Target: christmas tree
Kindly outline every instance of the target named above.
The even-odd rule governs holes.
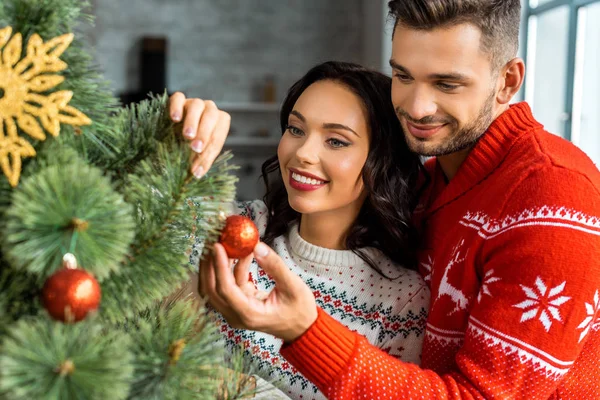
[[[191,267],[186,252],[193,242],[213,242],[221,229],[220,206],[233,200],[236,185],[229,154],[220,156],[205,177],[198,181],[190,173],[190,151],[167,114],[167,96],[161,95],[122,109],[95,67],[86,44],[75,34],[76,24],[92,19],[83,13],[87,5],[78,0],[3,0],[0,4],[0,399],[161,399],[242,398],[247,387],[240,360],[232,360],[233,369],[224,368],[225,354],[212,325],[201,310],[185,298],[168,297],[187,279]]]

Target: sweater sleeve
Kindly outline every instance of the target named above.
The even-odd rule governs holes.
[[[395,359],[372,346],[364,339],[346,329],[323,312],[305,334],[281,351],[284,356],[331,399],[386,398],[393,399],[416,398],[439,399],[515,399],[552,398],[561,383],[567,383],[571,390],[583,390],[580,394],[561,393],[561,398],[592,398],[598,375],[598,302],[600,283],[600,198],[596,188],[587,178],[566,170],[553,175],[563,182],[568,182],[572,190],[549,193],[544,174],[530,179],[511,196],[514,202],[507,206],[500,220],[484,224],[486,240],[478,256],[482,281],[470,315],[464,339],[453,364],[446,373],[438,374]]]
[[[448,388],[457,388],[455,379],[449,376],[445,377],[440,376],[431,371],[422,369],[415,364],[401,361],[393,357],[372,345],[362,336],[353,332],[319,309],[317,319],[310,329],[293,343],[282,347],[281,354],[301,372],[306,378],[312,382],[330,399],[399,399],[412,398],[445,399],[462,397],[451,397]],[[466,398],[484,398],[475,394]]]

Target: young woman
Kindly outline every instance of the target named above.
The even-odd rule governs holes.
[[[408,149],[389,97],[391,82],[389,77],[353,64],[337,62],[326,62],[315,67],[291,87],[283,103],[280,116],[282,135],[276,155],[263,164],[263,176],[267,189],[264,201],[239,203],[236,212],[250,217],[258,226],[261,237],[311,289],[319,307],[343,324],[363,335],[374,345],[405,361],[419,363],[430,292],[415,269],[416,235],[409,220],[417,197],[417,180],[421,167],[420,159]],[[276,380],[284,392],[293,399],[322,399],[323,395],[279,355],[281,340],[263,333],[232,328],[217,312],[219,329],[230,348],[241,346],[258,368],[258,375],[270,381]],[[275,283],[249,256],[235,266],[258,296],[271,290]],[[197,248],[190,259],[196,266],[200,252]]]

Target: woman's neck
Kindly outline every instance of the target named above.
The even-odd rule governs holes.
[[[316,246],[336,250],[346,250],[346,238],[358,213],[345,212],[343,213],[326,213],[302,214],[300,221],[299,234],[305,241]]]

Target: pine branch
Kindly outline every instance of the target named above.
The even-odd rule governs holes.
[[[116,158],[118,137],[122,135],[111,122],[111,116],[119,110],[119,102],[113,95],[109,84],[102,77],[90,54],[84,41],[76,37],[66,51],[62,54],[61,59],[68,64],[68,68],[60,73],[67,79],[53,90],[68,90],[74,93],[70,105],[82,111],[93,121],[93,125],[78,127],[62,124],[60,137],[40,142],[31,140],[38,153],[43,152],[45,144],[53,140],[72,146],[87,160],[93,161]],[[23,37],[23,51],[32,34],[38,33],[44,41],[76,30],[78,24],[82,21],[92,22],[94,18],[82,11],[90,8],[89,1],[73,0],[5,0],[0,8],[0,26],[11,25],[14,32],[20,32]],[[25,159],[23,165],[25,170],[31,159]],[[19,129],[21,136],[26,136]]]
[[[92,119],[92,125],[78,128],[63,124],[59,137],[33,143],[38,157],[24,160],[20,185],[14,190],[0,179],[0,325],[0,387],[0,398],[43,399],[202,398],[213,398],[220,383],[216,374],[223,364],[222,344],[217,342],[217,334],[185,302],[147,313],[144,319],[129,320],[125,325],[136,339],[130,346],[129,336],[106,323],[119,321],[155,304],[186,278],[189,267],[185,253],[190,246],[191,231],[197,240],[210,243],[217,238],[222,221],[218,218],[222,205],[233,201],[236,178],[231,174],[230,155],[222,155],[202,180],[195,180],[189,173],[189,150],[167,114],[167,96],[163,95],[121,110],[107,85],[95,67],[84,43],[76,38],[61,58],[70,66],[60,73],[67,79],[54,90],[71,90],[74,94],[70,104]],[[44,316],[26,317],[39,311],[38,294],[42,280],[57,268],[65,251],[73,251],[82,266],[95,274],[102,281],[103,297],[98,319],[67,325],[50,321]],[[90,19],[81,12],[89,3],[78,0],[5,0],[0,3],[0,26],[9,25],[22,34],[24,46],[34,32],[46,40],[75,30],[78,19]],[[130,360],[129,346],[135,351],[135,376]]]
[[[44,38],[52,37],[68,32],[72,32],[81,19],[85,19],[89,22],[93,21],[93,17],[82,13],[82,9],[88,9],[90,5],[88,1],[74,0],[5,0],[1,3],[0,10],[0,24],[7,25],[11,25],[16,31],[21,32],[24,37],[29,37],[32,33],[37,33]]]
[[[191,301],[181,301],[169,306],[156,308],[143,319],[133,324],[139,326],[138,331],[129,331],[133,341],[132,351],[135,358],[135,377],[131,389],[129,400],[187,399],[214,399],[219,388],[218,371],[224,357],[222,343],[219,342],[219,336],[213,325],[207,322],[204,310],[194,311]]]
[[[11,204],[12,188],[8,182],[8,180],[3,177],[0,177],[0,243],[2,239],[1,236],[4,229],[5,221],[5,214],[7,210]]]
[[[149,307],[153,302],[170,294],[187,276],[189,268],[186,252],[191,245],[189,235],[195,222],[194,215],[197,211],[191,205],[190,198],[203,197],[213,199],[207,201],[202,212],[209,217],[213,214],[214,218],[202,227],[200,234],[216,237],[219,228],[216,210],[224,203],[232,202],[234,196],[236,178],[229,173],[234,167],[227,163],[231,157],[228,153],[219,157],[204,179],[197,181],[189,172],[189,150],[186,144],[174,138],[159,145],[155,157],[140,162],[133,175],[128,176],[123,186],[127,201],[135,206],[137,233],[132,249],[132,255],[121,268],[119,275],[113,274],[110,279],[102,283],[103,293],[102,316],[113,322],[132,316],[139,310]]]
[[[242,348],[234,350],[232,354],[227,356],[226,363],[227,368],[220,370],[220,379],[222,385],[217,396],[217,400],[235,400],[250,399],[260,392],[256,390],[256,379],[252,376],[256,371],[250,360],[245,356]]]
[[[36,315],[39,311],[39,303],[37,300],[40,294],[39,287],[35,281],[35,277],[21,271],[18,272],[14,270],[7,264],[3,264],[4,260],[0,251],[0,342],[11,324],[21,318]]]
[[[28,400],[33,399],[45,400],[56,399],[66,400],[77,399],[126,399],[132,379],[132,357],[129,351],[130,338],[121,332],[107,332],[92,321],[85,321],[74,325],[50,321],[46,317],[20,321],[10,328],[9,335],[4,341],[0,355],[0,397],[4,396],[8,399]]]
[[[181,135],[174,132],[174,126],[167,112],[168,96],[164,94],[160,96],[152,97],[137,104],[133,104],[120,110],[111,122],[119,134],[115,139],[115,146],[118,152],[118,156],[96,164],[109,170],[114,171],[122,176],[133,171],[140,161],[156,153],[159,143],[173,138],[181,140]]]
[[[131,208],[115,190],[109,179],[97,168],[90,166],[67,147],[56,147],[52,153],[54,163],[41,156],[32,167],[33,174],[24,179],[13,192],[13,204],[7,211],[2,246],[6,258],[15,269],[26,270],[39,276],[41,282],[61,266],[62,256],[67,252],[74,253],[82,267],[91,272],[100,280],[106,278],[111,271],[116,271],[129,248],[135,229]]]

